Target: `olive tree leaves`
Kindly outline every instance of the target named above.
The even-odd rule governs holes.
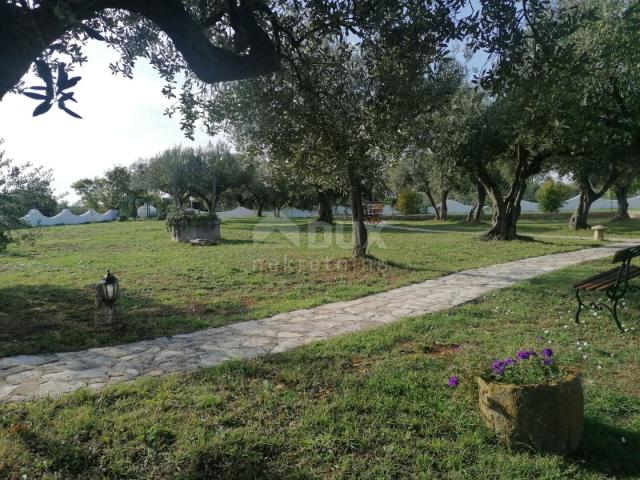
[[[65,102],[70,101],[77,103],[73,92],[68,90],[74,87],[81,78],[80,76],[70,77],[67,72],[65,63],[58,63],[57,70],[57,77],[55,81],[49,64],[43,60],[39,59],[35,61],[36,71],[39,77],[44,81],[45,85],[32,86],[22,92],[26,96],[33,99],[41,101],[33,112],[33,116],[39,116],[49,111],[55,102],[59,108],[69,115],[76,118],[81,119],[81,116],[67,107]]]

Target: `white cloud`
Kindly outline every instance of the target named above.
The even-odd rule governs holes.
[[[179,118],[168,118],[162,114],[169,102],[161,93],[163,82],[149,64],[141,61],[136,67],[133,80],[113,75],[107,65],[117,57],[114,52],[98,42],[93,42],[85,49],[89,61],[73,73],[83,77],[74,89],[78,104],[67,103],[69,107],[83,116],[82,120],[72,118],[54,106],[47,114],[34,118],[31,113],[38,102],[23,96],[8,93],[0,104],[0,137],[5,139],[4,148],[8,157],[19,163],[29,162],[53,169],[56,193],[71,192],[70,184],[79,178],[98,175],[115,165],[127,165],[141,157],[148,157],[171,145],[180,144],[203,145],[210,140],[204,132],[197,132],[195,142],[188,140],[179,129]],[[32,74],[25,76],[27,85],[43,83]],[[72,193],[67,199],[75,200]]]

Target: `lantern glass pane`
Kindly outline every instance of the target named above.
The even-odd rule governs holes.
[[[110,300],[114,298],[114,285],[112,284],[107,284],[106,287],[107,294],[107,298]]]

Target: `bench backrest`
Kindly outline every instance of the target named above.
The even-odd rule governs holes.
[[[635,246],[627,248],[619,251],[615,254],[611,263],[615,263],[629,261],[635,257],[640,256],[640,245]]]

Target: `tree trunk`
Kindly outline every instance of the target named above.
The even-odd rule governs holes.
[[[629,188],[628,185],[619,185],[615,188],[615,192],[617,201],[617,214],[613,221],[619,221],[628,220],[631,218],[629,214],[628,192]]]
[[[577,176],[577,182],[581,188],[579,201],[576,209],[569,222],[569,228],[573,230],[590,229],[588,222],[588,215],[591,207],[594,202],[603,196],[605,192],[611,188],[619,177],[619,172],[613,170],[609,177],[604,183],[599,191],[594,190],[588,175]]]
[[[485,240],[514,240],[518,239],[517,230],[517,222],[519,218],[518,211],[513,201],[505,201],[499,198],[498,201],[493,203],[494,212],[492,222],[492,228],[481,237]]]
[[[333,224],[333,212],[332,212],[330,195],[326,192],[318,192],[319,208],[319,213],[318,222],[324,222],[329,224]]]
[[[264,203],[263,202],[259,202],[258,204],[258,208],[257,215],[258,217],[262,217],[263,216],[262,212],[263,212]]]
[[[539,172],[542,162],[542,157],[534,158],[530,160],[529,153],[519,144],[516,149],[517,165],[509,192],[506,197],[502,196],[498,185],[483,167],[478,170],[478,179],[482,184],[492,201],[494,211],[492,225],[489,231],[481,237],[485,240],[515,240],[519,238],[517,234],[517,223],[519,219],[521,210],[520,205],[526,190],[528,177]]]
[[[440,210],[439,219],[444,221],[448,219],[448,207],[447,203],[449,191],[448,189],[442,191],[442,193]]]
[[[591,196],[588,192],[581,191],[576,210],[570,219],[569,228],[573,230],[589,229],[588,218],[589,212],[592,204],[596,199]]]
[[[440,210],[437,205],[430,189],[429,187],[425,188],[425,193],[435,213],[435,219],[438,220],[440,216]]]
[[[477,198],[472,208],[469,212],[467,216],[466,223],[479,223],[481,220],[486,199],[486,191],[482,184],[478,182],[476,186],[477,190]]]
[[[353,228],[353,244],[352,259],[365,258],[368,244],[368,235],[366,227],[362,199],[362,194],[360,186],[357,179],[351,177],[350,182],[350,194]]]

